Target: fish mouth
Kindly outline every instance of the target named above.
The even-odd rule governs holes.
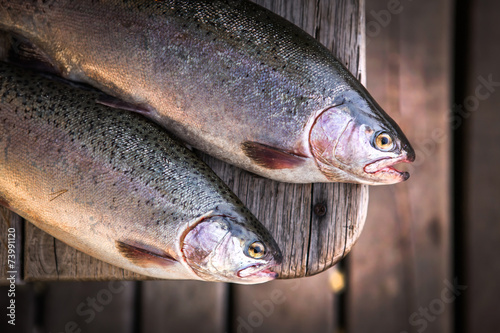
[[[242,269],[237,272],[237,276],[240,278],[254,280],[265,281],[272,280],[278,277],[278,273],[270,270],[270,266],[271,267],[275,265],[254,264]]]
[[[405,155],[397,158],[386,158],[380,159],[371,163],[367,164],[364,168],[365,173],[376,176],[378,180],[388,184],[396,183],[406,181],[410,176],[409,172],[405,172],[397,170],[394,165],[401,163],[410,163],[414,161],[414,157]]]

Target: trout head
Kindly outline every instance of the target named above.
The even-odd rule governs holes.
[[[395,164],[415,161],[415,153],[409,142],[397,124],[368,96],[363,96],[353,91],[342,93],[342,99],[333,106],[325,109],[316,119],[311,129],[309,137],[310,148],[318,166],[328,180],[376,185],[397,183],[409,179],[409,173],[399,171],[394,168]]]
[[[281,263],[281,253],[276,243],[265,228],[253,217],[254,221],[242,223],[239,218],[226,215],[212,215],[199,219],[198,222],[188,228],[181,237],[181,251],[184,259],[188,266],[203,280],[229,282],[244,284],[252,284],[265,282],[276,278],[278,274],[270,270],[274,266]],[[252,230],[251,226],[256,222],[262,229],[260,230]]]

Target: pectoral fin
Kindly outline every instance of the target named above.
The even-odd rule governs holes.
[[[116,241],[116,246],[119,252],[126,258],[136,265],[142,267],[146,267],[155,265],[168,266],[175,264],[177,260],[167,253],[161,250],[154,248],[150,246],[131,241]]]
[[[98,98],[96,102],[103,105],[110,107],[139,113],[146,116],[152,114],[152,108],[145,106],[137,105],[132,103],[126,102],[117,98],[107,95],[103,95]]]
[[[290,169],[299,166],[305,162],[307,158],[299,155],[276,148],[255,142],[247,141],[241,144],[241,147],[246,156],[253,160],[257,165],[270,169]]]
[[[6,208],[9,208],[10,207],[7,201],[6,201],[1,198],[0,199],[0,206],[2,206]]]

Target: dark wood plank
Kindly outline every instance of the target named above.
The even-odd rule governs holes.
[[[203,158],[214,170],[233,190],[269,230],[274,235],[284,254],[283,264],[277,268],[281,278],[292,278],[313,275],[325,270],[340,260],[350,249],[359,236],[365,219],[368,193],[367,186],[347,184],[307,184],[301,185],[280,183],[258,177],[205,155],[200,154]],[[343,60],[353,73],[358,73],[358,65],[364,62],[364,55],[359,51],[361,38],[359,1],[352,0],[324,1],[299,0],[295,1],[262,1],[258,2],[293,21],[334,50]],[[125,278],[143,279],[138,275],[116,268],[89,257],[46,235],[30,224],[26,233],[26,280],[118,279]],[[313,208],[318,205],[326,205],[326,215],[316,216]]]
[[[10,296],[9,293],[12,292],[10,286],[0,286],[0,307],[2,310],[2,317],[0,320],[0,332],[9,333],[33,333],[35,324],[35,304],[34,302],[35,294],[33,286],[28,284],[17,284],[15,288],[15,295]],[[12,298],[15,301],[13,306],[11,302]]]
[[[142,283],[142,298],[140,311],[141,325],[141,332],[215,332],[223,332],[226,325],[226,310],[223,300],[227,299],[227,285],[222,283],[206,283],[199,281],[147,281]]]
[[[280,281],[274,281],[258,286],[237,286],[234,308],[233,332],[244,333],[263,332],[286,332],[292,333],[313,332],[317,333],[324,332],[333,332],[335,327],[335,316],[333,308],[334,300],[334,294],[330,286],[329,279],[330,270],[309,278]]]
[[[417,159],[413,166],[408,167],[411,174],[410,180],[396,186],[372,188],[365,231],[349,258],[349,286],[347,314],[347,324],[350,332],[450,332],[453,305],[442,299],[442,293],[447,287],[446,281],[451,281],[450,224],[450,133],[449,125],[451,62],[451,0],[399,1],[376,0],[367,2],[367,77],[368,89],[375,98],[400,125],[417,151]]]
[[[500,121],[499,107],[500,103],[500,43],[500,25],[498,19],[500,2],[491,0],[471,1],[470,16],[470,44],[464,48],[469,51],[466,79],[466,91],[460,104],[463,106],[463,122],[466,126],[466,137],[463,141],[465,152],[465,203],[464,222],[465,248],[465,257],[466,269],[465,280],[461,284],[469,286],[462,293],[466,300],[465,317],[466,329],[462,332],[500,332],[500,317],[497,310],[497,297],[500,293],[500,286],[498,282],[500,275],[500,261],[498,257],[500,242],[500,151],[498,147],[500,140],[500,132],[498,128]],[[493,80],[495,84],[484,84]]]
[[[123,281],[110,281],[108,282],[65,282],[47,283],[41,311],[43,315],[43,329],[47,332],[115,332],[132,333],[134,329],[134,312],[135,282]]]
[[[292,227],[276,220],[266,225],[274,231],[286,255],[305,252],[303,244],[309,242],[307,257],[306,275],[311,275],[326,270],[348,253],[363,228],[368,198],[368,187],[348,184],[324,184],[304,185],[278,184],[276,186],[288,188],[289,193],[297,193],[297,189],[307,188],[306,193],[311,193],[313,197],[285,208],[294,223]],[[267,284],[255,286],[234,286],[233,331],[249,333],[256,332],[333,332],[338,325],[334,306],[336,297],[331,287],[330,279],[334,272],[330,270],[314,277],[291,281],[274,281]],[[325,45],[331,48],[353,73],[359,74],[364,64],[363,41],[363,1],[318,1],[299,0],[295,1],[257,1],[295,23],[317,38]],[[298,225],[304,221],[296,218],[303,215],[308,216],[311,224],[300,229]],[[286,260],[283,270],[289,263],[295,262],[296,269],[303,267],[295,254],[295,258]],[[269,223],[267,216],[256,215],[265,223]],[[246,202],[252,211],[261,212],[250,203]],[[267,180],[262,180],[263,184],[274,184]],[[275,231],[276,226],[284,229]],[[293,276],[291,268],[288,276]],[[240,195],[244,200],[248,196]]]

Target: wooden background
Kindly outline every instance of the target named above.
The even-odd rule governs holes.
[[[364,1],[322,0],[259,1],[303,27],[340,55],[358,42],[352,40],[359,15],[338,17],[338,13],[360,9],[361,19],[366,21],[366,74],[368,90],[401,126],[417,151],[417,160],[409,169],[412,175],[409,181],[393,186],[371,187],[367,220],[361,237],[349,256],[335,267],[313,277],[273,282],[256,286],[243,286],[186,281],[46,282],[18,282],[16,292],[17,324],[14,331],[0,315],[0,331],[27,332],[165,332],[455,332],[500,332],[500,318],[497,314],[497,298],[499,294],[500,261],[497,257],[500,240],[500,148],[500,131],[496,128],[500,122],[500,85],[483,83],[489,80],[500,84],[500,31],[497,16],[500,11],[500,3],[490,0],[368,0],[364,11]],[[23,232],[23,221],[15,220],[16,228],[25,238],[26,262],[41,263],[35,270],[39,275],[54,276],[54,271],[43,272],[49,266],[68,280],[94,266],[91,276],[128,275],[122,271],[112,271],[79,253],[56,252],[64,247],[48,236],[31,237],[28,233],[37,231],[28,224]],[[297,187],[287,184],[276,184],[267,190],[282,198],[279,205],[291,207],[285,218],[312,216],[311,234],[297,234],[298,239],[321,243],[324,225],[334,227],[336,219],[331,217],[328,224],[311,213],[316,203],[327,202],[337,185],[300,188],[305,202],[288,203],[285,196],[300,197]],[[259,211],[256,200],[263,192],[253,193],[239,186],[239,175],[228,181],[240,196],[249,195],[247,203],[252,211]],[[298,265],[312,272],[323,269],[335,261],[332,248],[326,248],[316,257],[329,259],[317,267]],[[0,309],[6,309],[8,287],[0,287]],[[52,243],[51,251],[37,251],[37,245]],[[303,247],[292,247],[288,251],[306,251]],[[6,224],[1,223],[0,234],[5,235]],[[82,263],[80,267],[64,265],[73,262]],[[215,171],[225,174],[223,166]],[[335,40],[340,30],[343,37]]]

